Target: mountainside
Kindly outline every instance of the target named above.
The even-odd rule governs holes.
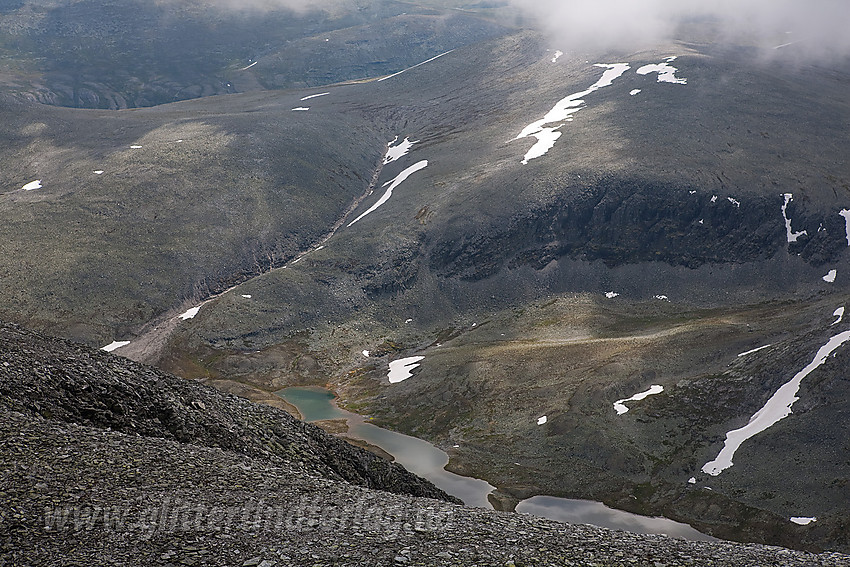
[[[0,79],[5,91],[26,99],[59,106],[118,109],[151,106],[187,99],[270,88],[314,86],[394,72],[439,53],[505,32],[503,27],[477,15],[446,9],[441,2],[399,2],[391,0],[338,0],[296,10],[287,7],[287,3],[227,2],[204,0],[149,2],[134,0],[27,0],[0,3],[0,52],[5,59]]]
[[[33,334],[15,326],[3,324],[0,347],[3,353],[1,396],[5,411],[94,428],[107,429],[131,435],[172,440],[202,447],[212,447],[271,463],[292,462],[300,466],[304,473],[398,493],[457,501],[439,489],[401,467],[326,434],[316,427],[299,421],[280,409],[252,403],[234,396],[224,395],[209,387],[176,378],[151,368],[100,352],[84,349],[75,344]]]
[[[841,94],[848,76],[751,62],[752,55],[673,46],[659,52],[556,61],[532,37],[521,35],[452,54],[392,79],[406,96],[396,135],[416,142],[408,154],[382,169],[379,186],[410,173],[382,206],[348,226],[387,190],[377,188],[331,239],[296,263],[255,279],[208,305],[176,335],[161,364],[183,375],[240,382],[268,392],[293,383],[332,383],[349,407],[380,418],[383,424],[435,441],[452,455],[450,469],[486,479],[512,499],[540,493],[593,498],[643,513],[664,514],[726,538],[845,549],[848,511],[845,411],[847,382],[841,371],[842,349],[806,380],[793,416],[744,444],[732,467],[715,478],[700,471],[720,451],[726,433],[747,423],[780,386],[809,364],[822,346],[845,329],[835,310],[846,304],[846,247],[847,166],[837,142],[846,138],[847,105]],[[522,162],[535,139],[511,140],[574,92],[586,100],[548,154]],[[412,380],[388,384],[387,361],[411,355],[425,357]],[[611,405],[654,385],[666,391],[619,417]],[[585,93],[607,70],[592,62],[628,62],[630,68],[610,85]],[[686,84],[661,82],[633,71],[666,62]],[[459,77],[436,93],[432,75]],[[789,517],[818,517],[818,522],[801,529]],[[766,345],[769,349],[743,358],[737,355]],[[472,76],[460,72],[471,63],[481,70]],[[386,103],[373,103],[375,116],[386,110]]]
[[[3,564],[174,565],[303,565],[546,565],[602,561],[609,565],[765,565],[836,566],[848,564],[849,557],[835,553],[814,555],[777,548],[686,541],[660,536],[642,536],[581,525],[573,526],[518,514],[503,514],[410,495],[414,493],[443,497],[434,487],[391,464],[352,448],[277,409],[255,405],[118,357],[26,331],[16,326],[0,323],[0,346],[5,357],[0,369],[0,421],[3,505],[0,515],[0,560]],[[365,483],[399,492],[394,494],[356,486]],[[345,467],[370,463],[356,471]]]
[[[274,401],[274,392],[291,384],[327,385],[340,394],[342,405],[396,429],[428,439],[451,454],[451,470],[485,479],[499,489],[493,501],[505,510],[534,493],[589,498],[646,514],[663,514],[724,538],[812,549],[850,550],[850,472],[846,365],[850,175],[846,149],[850,130],[850,70],[845,63],[802,64],[789,49],[720,46],[689,37],[636,52],[567,51],[533,30],[508,31],[484,14],[460,14],[459,28],[436,21],[450,16],[444,8],[377,3],[357,17],[322,15],[314,29],[298,19],[299,38],[271,39],[263,56],[238,55],[253,78],[233,91],[324,84],[319,88],[247,92],[120,111],[61,108],[36,104],[11,87],[0,101],[5,126],[0,150],[0,317],[121,354],[256,400]],[[354,43],[314,67],[310,50],[363,33],[380,39],[375,49]],[[728,435],[752,420],[764,430],[742,440],[733,458],[722,452]],[[422,356],[406,381],[388,381],[388,363],[412,356]],[[402,23],[425,42],[411,50],[388,38]],[[230,76],[198,68],[203,79],[175,70],[192,86]],[[134,87],[135,105],[163,102]],[[328,85],[332,81],[369,76],[370,80]],[[76,105],[70,99],[34,98]]]

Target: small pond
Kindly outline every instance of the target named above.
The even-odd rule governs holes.
[[[492,508],[486,496],[496,488],[485,481],[458,475],[443,469],[450,459],[445,452],[423,440],[378,427],[360,415],[338,408],[334,403],[335,396],[329,390],[313,387],[291,387],[277,392],[282,398],[296,407],[306,421],[346,419],[349,427],[348,435],[380,447],[413,473],[427,479],[448,493],[461,499],[469,506]],[[582,523],[639,533],[657,533],[694,540],[715,540],[687,525],[664,518],[651,518],[613,509],[598,502],[568,499],[546,496],[535,496],[519,503],[516,511],[571,523]]]

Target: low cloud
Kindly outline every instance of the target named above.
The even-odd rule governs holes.
[[[534,19],[554,36],[559,44],[574,50],[583,47],[635,48],[651,43],[674,39],[686,24],[700,21],[710,24],[716,40],[776,47],[787,43],[795,52],[810,57],[844,57],[850,55],[850,34],[846,28],[850,19],[850,3],[846,0],[714,0],[710,2],[690,0],[576,0],[511,0],[512,4]]]

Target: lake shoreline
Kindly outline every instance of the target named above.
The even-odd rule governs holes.
[[[700,541],[719,541],[687,525],[662,517],[647,517],[611,508],[600,502],[570,499],[536,493],[519,497],[509,490],[499,489],[482,480],[460,475],[447,469],[450,459],[448,453],[424,440],[381,428],[369,422],[370,418],[341,408],[338,404],[339,397],[330,389],[317,386],[293,386],[274,392],[299,411],[303,420],[317,424],[328,432],[358,446],[361,442],[385,452],[413,473],[425,478],[470,506],[533,515],[570,523],[583,523],[638,533],[656,533]]]

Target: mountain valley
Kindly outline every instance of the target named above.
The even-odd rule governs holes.
[[[806,63],[781,49],[712,43],[695,34],[632,51],[596,48],[564,50],[551,38],[504,16],[503,6],[457,9],[453,3],[359,2],[360,10],[242,13],[231,21],[179,11],[162,44],[122,47],[173,8],[149,7],[152,16],[116,19],[115,31],[59,34],[24,49],[10,38],[48,34],[50,18],[33,16],[40,8],[67,23],[97,7],[99,18],[112,13],[93,0],[54,6],[46,1],[1,4],[3,68],[0,209],[0,319],[115,353],[262,403],[292,410],[275,393],[291,385],[317,385],[335,391],[340,406],[371,418],[380,425],[428,440],[450,454],[449,470],[492,483],[491,505],[506,512],[534,494],[597,500],[623,510],[669,517],[722,539],[850,553],[849,379],[845,310],[850,294],[850,165],[848,154],[850,68],[846,61]],[[790,381],[798,388],[773,403],[789,412],[742,442],[727,467],[714,468],[729,432],[746,427]],[[106,39],[121,47],[106,59],[77,55],[72,67],[57,57],[82,36],[97,51]],[[407,379],[389,381],[389,362],[419,356]],[[169,41],[191,42],[184,66],[175,64]],[[208,44],[186,38],[188,21]]]

